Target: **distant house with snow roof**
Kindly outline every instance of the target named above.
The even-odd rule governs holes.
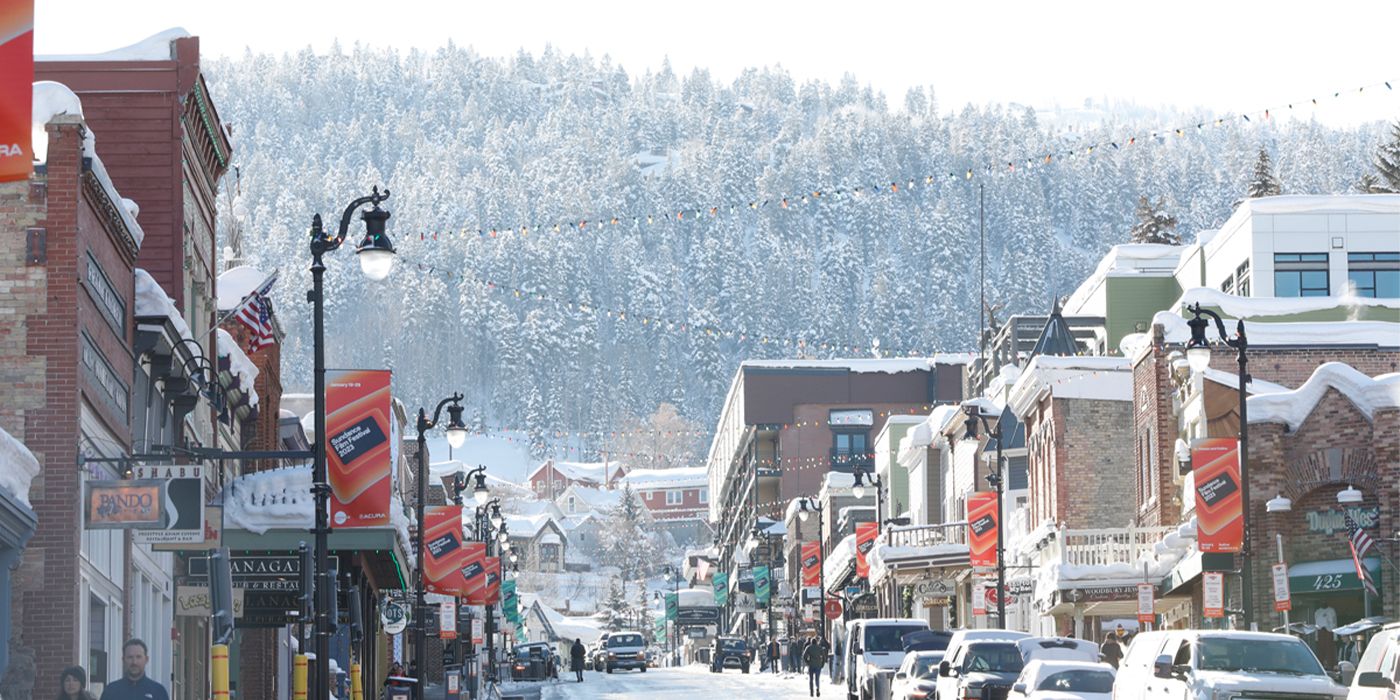
[[[511,553],[518,555],[520,569],[544,572],[561,572],[566,570],[567,537],[554,513],[546,511],[530,515],[514,514],[503,514],[503,520],[512,546]]]
[[[573,515],[595,513],[604,516],[620,504],[622,497],[622,490],[587,486],[579,484],[570,484],[553,501],[564,515]]]
[[[625,470],[620,462],[574,462],[550,459],[540,465],[528,475],[527,479],[532,490],[541,498],[553,500],[569,486],[574,484],[596,488],[610,486]]]
[[[664,520],[703,517],[708,513],[708,493],[709,485],[707,471],[704,467],[659,469],[636,469],[626,474],[620,482],[629,485],[656,520]]]

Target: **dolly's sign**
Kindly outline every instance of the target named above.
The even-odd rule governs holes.
[[[164,525],[164,512],[162,506],[162,495],[164,482],[152,480],[124,480],[120,481],[90,481],[86,483],[85,515],[86,529],[116,529],[159,528]]]

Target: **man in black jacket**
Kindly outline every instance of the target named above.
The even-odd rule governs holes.
[[[570,648],[570,656],[571,666],[576,675],[576,682],[582,682],[585,663],[585,649],[580,639],[575,639]]]
[[[825,643],[819,639],[813,639],[807,644],[802,653],[802,658],[807,670],[809,682],[809,696],[820,697],[821,671],[826,662],[827,654]]]

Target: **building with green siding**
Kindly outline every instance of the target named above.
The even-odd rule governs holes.
[[[912,428],[926,420],[927,416],[923,415],[891,415],[874,440],[874,468],[885,489],[883,519],[897,517],[909,509],[910,502],[908,469],[898,462],[899,444]]]

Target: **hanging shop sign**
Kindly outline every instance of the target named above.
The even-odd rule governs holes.
[[[842,603],[839,599],[831,598],[826,601],[824,611],[827,618],[831,620],[835,620],[841,617],[843,609]]]
[[[1219,572],[1204,572],[1202,576],[1203,582],[1203,616],[1207,618],[1222,618],[1224,614],[1224,589],[1223,574]]]
[[[875,544],[879,534],[879,523],[873,522],[856,524],[856,576],[862,578],[869,578],[869,564],[867,558],[868,554]]]
[[[1272,576],[1274,607],[1276,612],[1291,611],[1291,592],[1289,587],[1288,570],[1287,563],[1277,563],[1272,566]]]
[[[1202,553],[1221,553],[1242,551],[1244,522],[1238,443],[1236,438],[1205,438],[1194,441],[1191,449],[1198,531],[1198,546]]]
[[[331,525],[338,528],[387,526],[389,522],[392,459],[391,446],[391,372],[387,370],[327,370],[326,375],[326,445],[328,477],[332,490]]]
[[[996,545],[998,524],[997,519],[997,500],[995,492],[975,492],[968,497],[967,504],[968,536],[971,567],[995,567],[997,563]]]
[[[85,486],[85,529],[118,529],[159,528],[164,526],[165,518],[162,507],[164,482],[154,480],[121,480],[117,481],[86,481]]]
[[[914,595],[921,597],[947,598],[955,594],[956,586],[955,582],[950,579],[939,578],[920,581],[914,584]]]
[[[209,617],[212,613],[212,606],[210,590],[207,586],[191,586],[181,585],[176,587],[175,616]],[[232,591],[233,597],[233,611],[235,619],[242,618],[244,610],[244,590],[235,587]]]
[[[134,536],[135,543],[154,545],[203,545],[207,540],[204,492],[204,481],[206,469],[203,465],[138,465],[133,467],[133,478],[140,480],[151,480],[163,482],[162,493],[162,507],[165,512],[165,527],[137,530]]]
[[[232,554],[229,559],[233,587],[247,590],[278,591],[300,593],[301,562],[297,555],[281,555]],[[207,580],[209,557],[197,556],[188,559],[188,569],[190,577],[196,580]]]
[[[1351,507],[1344,509],[1331,508],[1325,511],[1313,511],[1305,514],[1309,533],[1318,533],[1332,535],[1338,532],[1349,532],[1349,528],[1346,522],[1347,515],[1362,529],[1375,529],[1379,527],[1380,507]]]
[[[244,613],[241,619],[237,620],[236,626],[240,628],[259,628],[279,627],[298,622],[301,601],[299,593],[292,592],[257,590],[244,590]]]
[[[408,610],[406,606],[396,602],[389,601],[383,603],[380,607],[382,628],[386,634],[393,635],[399,634],[406,629],[408,621]]]
[[[1138,622],[1144,624],[1152,624],[1155,620],[1155,587],[1149,583],[1142,583],[1137,585],[1138,615]]]
[[[678,608],[673,617],[668,608],[667,619],[675,619],[680,625],[696,625],[719,624],[719,607],[705,606],[686,606]]]
[[[464,595],[466,582],[461,572],[467,552],[463,544],[462,521],[462,506],[457,505],[429,506],[424,510],[425,576],[425,589],[429,592],[450,595]]]

